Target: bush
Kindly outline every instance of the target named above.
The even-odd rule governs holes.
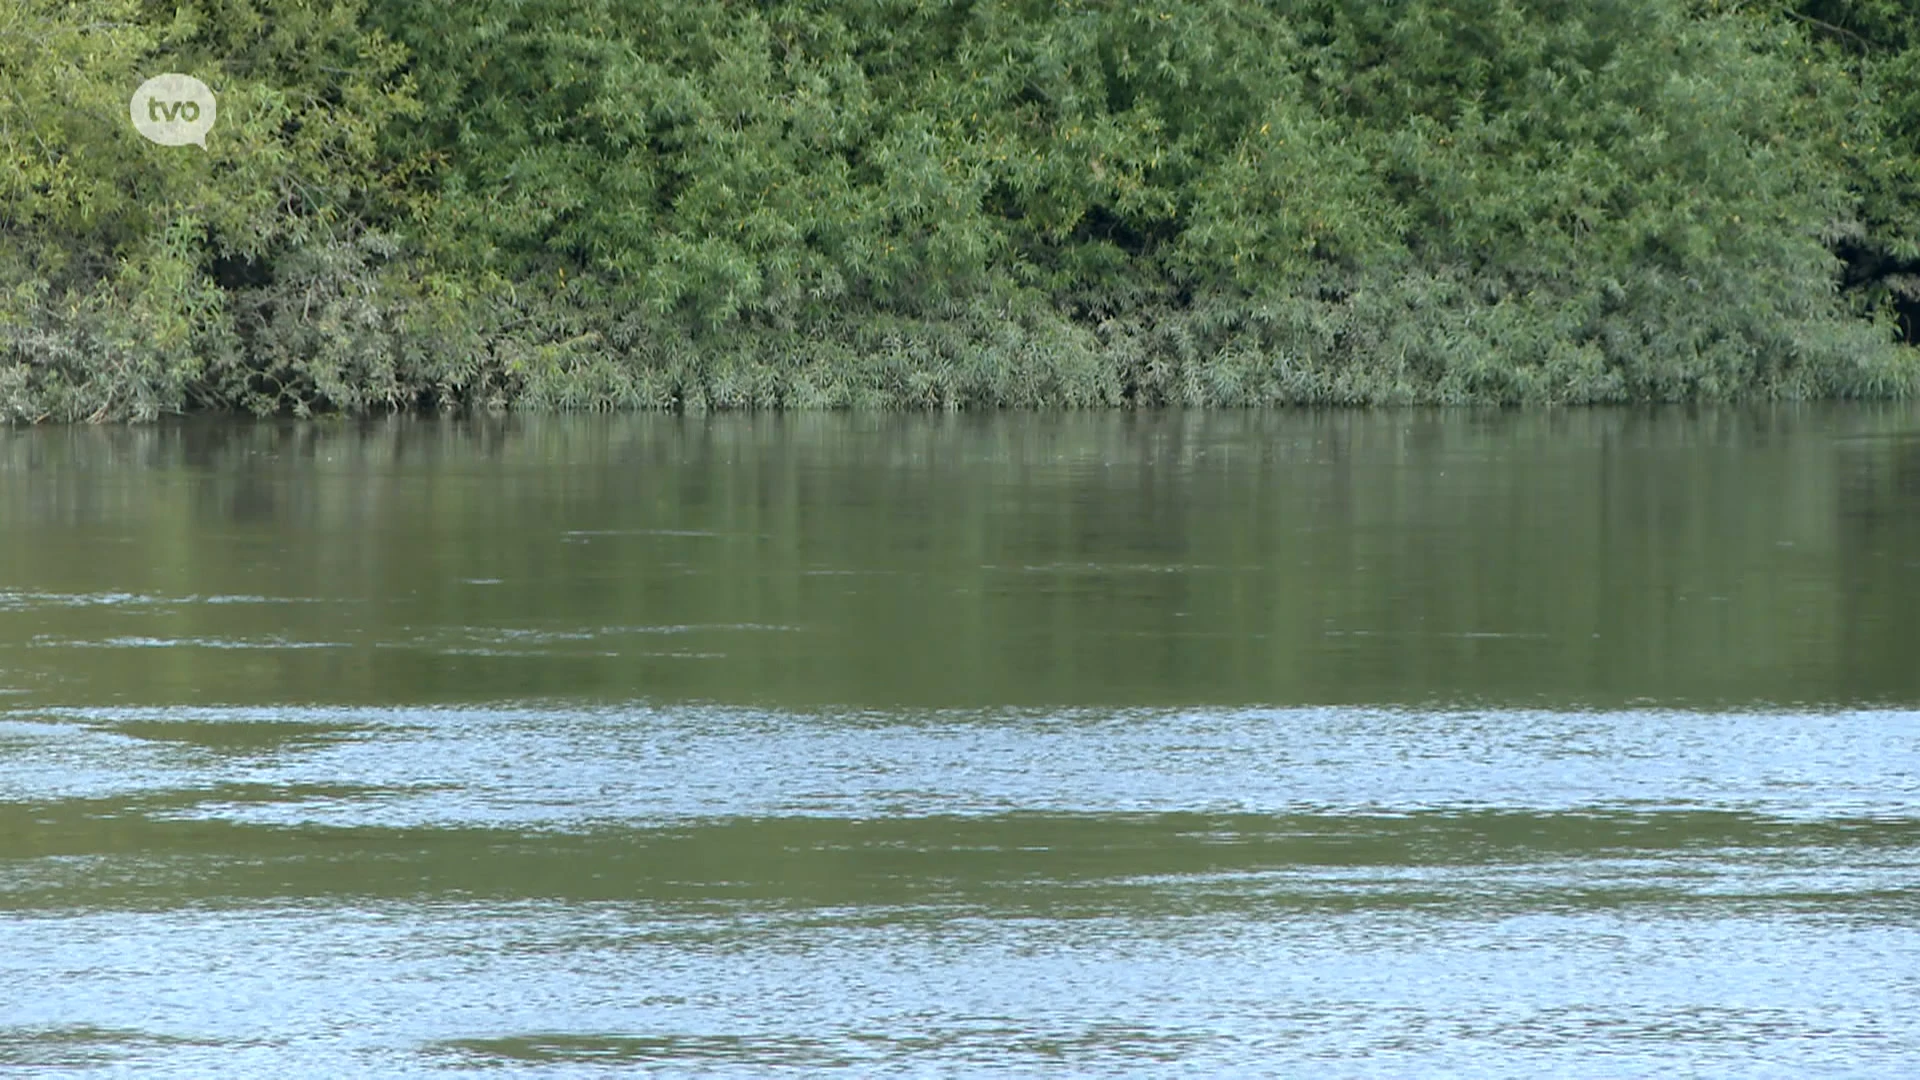
[[[1920,302],[1920,23],[1896,0],[1181,0],[1139,10],[1072,3],[416,0],[189,2],[29,0],[0,35],[0,78],[17,87],[31,127],[3,144],[0,291],[0,407],[10,418],[142,417],[192,407],[304,413],[421,407],[628,408],[954,408],[1432,402],[1545,403],[1912,394],[1920,364],[1897,330]],[[150,147],[124,123],[127,88],[165,68],[208,73],[223,105],[208,151]]]

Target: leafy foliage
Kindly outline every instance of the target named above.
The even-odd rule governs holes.
[[[599,408],[931,407],[1414,402],[1574,402],[1911,394],[1920,384],[1920,357],[1895,342],[1906,299],[1920,299],[1920,21],[1900,0],[1185,0],[1138,8],[1080,0],[765,0],[194,0],[13,0],[0,13],[0,79],[26,128],[0,126],[0,411],[15,417],[146,416],[196,405],[274,412],[446,405]],[[222,98],[208,154],[145,144],[126,125],[124,95],[149,72],[201,71]]]

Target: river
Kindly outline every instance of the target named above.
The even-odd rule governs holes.
[[[1920,407],[1807,405],[1740,409],[433,418],[0,430],[0,1075],[347,1077],[850,1076],[1893,1077],[1920,1073]]]

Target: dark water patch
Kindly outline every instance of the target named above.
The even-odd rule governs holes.
[[[645,1063],[675,1063],[688,1068],[705,1061],[747,1066],[841,1068],[858,1063],[856,1059],[835,1052],[831,1043],[819,1039],[715,1035],[596,1035],[549,1033],[447,1040],[428,1048],[428,1052],[452,1055],[459,1066],[529,1064],[592,1063],[610,1065]]]
[[[900,1066],[908,1062],[927,1059],[1017,1068],[1117,1066],[1127,1062],[1174,1062],[1209,1041],[1205,1034],[1174,1030],[1156,1030],[1119,1024],[1093,1025],[1078,1031],[1037,1029],[994,1018],[980,1018],[968,1024],[911,1025],[931,1029],[910,1034],[856,1031],[837,1032],[835,1038],[705,1034],[658,1035],[548,1034],[446,1040],[426,1048],[428,1054],[450,1054],[460,1065],[565,1064],[664,1064],[697,1069],[702,1063],[775,1069],[851,1069]]]
[[[1837,705],[1920,702],[1920,669],[1899,648],[1916,635],[1914,460],[1896,434],[1913,430],[1911,405],[1875,410],[1808,407],[1748,410],[1614,410],[1504,418],[1465,412],[1294,413],[763,421],[742,417],[365,424],[290,435],[214,425],[128,433],[128,444],[98,443],[97,482],[81,483],[90,436],[63,447],[59,477],[34,464],[43,437],[27,432],[0,444],[18,479],[0,498],[0,622],[32,616],[49,641],[243,643],[282,653],[294,642],[363,644],[279,658],[271,676],[194,659],[203,649],[42,650],[37,659],[0,641],[0,663],[70,676],[68,701],[107,702],[129,689],[145,704],[412,703],[569,695],[580,701],[657,696],[795,708],[1482,703],[1607,710],[1639,698],[1699,709],[1798,701]],[[705,658],[584,656],[502,658],[371,649],[456,631],[534,627],[565,633],[619,626],[802,626],[805,633],[741,635]],[[226,495],[250,486],[273,490],[272,513],[240,521]],[[118,554],[127,539],[174,571],[165,590]],[[285,438],[306,447],[263,466],[254,441]],[[673,543],[672,558],[652,558],[649,540]]]
[[[317,720],[267,719],[228,719],[214,720],[184,718],[167,720],[125,720],[99,725],[97,729],[145,741],[231,754],[269,754],[318,748],[354,741],[390,732],[378,726]]]
[[[165,1053],[183,1048],[220,1046],[220,1041],[195,1039],[136,1030],[102,1028],[84,1024],[59,1026],[33,1027],[0,1027],[0,1067],[67,1070],[122,1064],[133,1066],[141,1056]]]
[[[253,807],[299,812],[333,801],[377,818],[379,800],[415,797],[419,792],[320,788],[281,790],[225,789],[127,801],[0,807],[10,871],[0,893],[9,908],[37,907],[61,897],[78,905],[242,904],[309,896],[403,899],[438,895],[519,900],[668,902],[741,901],[794,907],[940,905],[1085,914],[1189,904],[1199,909],[1241,904],[1403,906],[1412,902],[1527,907],[1772,900],[1797,906],[1906,903],[1893,883],[1920,870],[1920,819],[1802,821],[1723,811],[1433,812],[1264,816],[1004,814],[949,818],[738,819],[576,832],[449,826],[438,828],[268,824],[241,819]]]

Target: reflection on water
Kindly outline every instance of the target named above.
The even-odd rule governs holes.
[[[1920,624],[1920,409],[1882,406],[1726,412],[1434,413],[526,420],[0,432],[0,1073],[204,1075],[941,1075],[1046,1070],[1078,1075],[1891,1076],[1920,1072]]]

